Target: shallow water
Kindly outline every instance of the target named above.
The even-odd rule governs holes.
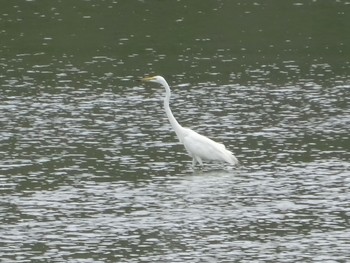
[[[320,2],[292,3],[289,24],[293,26],[306,11],[316,20],[329,11],[340,27],[322,46],[319,35],[305,26],[297,35],[292,27],[283,40],[283,25],[267,41],[256,47],[251,44],[263,39],[252,33],[272,30],[267,24],[258,23],[268,11],[263,3],[232,5],[218,1],[212,6],[193,6],[179,1],[158,6],[162,11],[172,8],[172,15],[160,13],[149,3],[126,4],[85,1],[73,6],[73,12],[59,1],[46,5],[37,1],[19,2],[5,7],[1,21],[7,23],[0,32],[5,42],[1,49],[0,158],[0,236],[0,258],[8,262],[319,262],[345,262],[349,260],[350,172],[349,157],[349,64],[346,59],[348,39],[341,37],[346,30],[343,8],[349,5],[338,2],[325,10]],[[191,169],[191,160],[171,129],[162,107],[163,88],[150,84],[142,85],[135,79],[153,73],[164,74],[173,90],[171,108],[181,124],[223,143],[235,154],[242,164],[239,168],[218,164],[207,164],[201,169]],[[204,23],[209,18],[229,24],[233,5],[241,22],[247,22],[253,13],[257,18],[256,25],[246,24],[240,30],[212,25],[198,31],[190,31],[195,22]],[[159,21],[169,28],[166,39],[152,42]],[[111,27],[111,20],[117,26],[129,16],[135,21],[122,27]],[[306,39],[310,47],[301,48],[300,44]],[[40,29],[36,34],[31,33],[39,22]],[[200,20],[193,21],[187,11]],[[45,18],[49,24],[40,24]],[[148,31],[152,25],[155,31]]]

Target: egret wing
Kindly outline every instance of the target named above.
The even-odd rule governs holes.
[[[224,145],[216,142],[210,139],[191,130],[188,130],[186,135],[183,138],[183,142],[186,149],[192,157],[197,156],[205,160],[213,160],[226,161],[230,163],[228,156],[233,154],[227,150]]]

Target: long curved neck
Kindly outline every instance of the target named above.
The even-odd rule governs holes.
[[[170,123],[175,131],[180,140],[181,140],[181,137],[179,132],[182,128],[182,127],[177,121],[172,113],[171,108],[170,110],[169,102],[171,95],[171,91],[169,86],[166,81],[163,85],[166,91],[166,95],[164,99],[164,105],[165,111],[170,122]]]

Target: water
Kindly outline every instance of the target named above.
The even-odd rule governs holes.
[[[3,42],[1,47],[0,162],[0,258],[4,262],[345,262],[349,260],[350,172],[349,157],[349,41],[347,12],[348,3],[341,1],[326,4],[317,1],[301,3],[294,1],[282,4],[277,1],[248,3],[216,1],[210,3],[158,2],[137,1],[128,3],[92,1],[77,2],[72,6],[60,1],[53,1],[48,4],[31,1],[13,1],[3,5],[0,34]],[[162,108],[163,89],[153,84],[142,85],[134,80],[140,77],[159,73],[166,77],[173,90],[171,106],[180,123],[225,144],[243,164],[238,169],[214,163],[196,171],[191,168],[191,160],[175,137]]]

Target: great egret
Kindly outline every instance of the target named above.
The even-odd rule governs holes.
[[[217,161],[221,161],[226,162],[232,165],[238,165],[238,160],[233,154],[233,153],[226,149],[224,145],[216,142],[204,136],[199,134],[191,129],[182,127],[177,121],[173,115],[171,110],[169,106],[169,102],[171,94],[171,91],[169,86],[165,79],[161,76],[154,76],[152,77],[147,77],[142,79],[143,82],[153,82],[158,83],[165,88],[166,94],[164,101],[164,108],[171,125],[173,128],[179,140],[185,147],[190,156],[193,158],[192,164],[193,168],[197,162],[202,166],[203,164],[202,160]]]

